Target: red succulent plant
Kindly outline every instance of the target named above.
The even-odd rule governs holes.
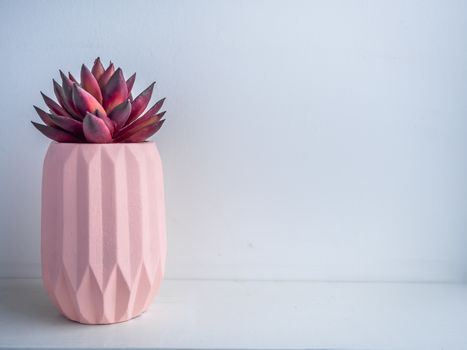
[[[53,80],[54,92],[58,103],[41,92],[43,98],[49,109],[49,113],[34,105],[39,116],[46,125],[32,122],[35,127],[46,136],[58,142],[85,143],[101,143],[142,142],[158,131],[165,121],[163,117],[165,113],[160,111],[165,99],[161,99],[145,112],[144,112],[150,101],[155,83],[153,83],[135,98],[133,99],[131,91],[135,81],[136,73],[126,80],[120,68],[115,69],[112,63],[105,69],[99,58],[97,58],[91,70],[83,64],[81,68],[81,80],[80,84],[71,74],[67,76],[60,70],[62,85]]]

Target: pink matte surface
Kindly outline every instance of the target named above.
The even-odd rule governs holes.
[[[53,302],[65,316],[75,321],[90,324],[104,324],[124,321],[139,315],[147,309],[158,290],[164,273],[166,252],[165,209],[161,160],[155,144],[151,142],[128,144],[69,144],[52,142],[49,147],[44,163],[42,191],[42,274],[44,286]]]

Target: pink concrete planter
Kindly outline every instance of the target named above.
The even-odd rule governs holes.
[[[53,142],[49,147],[44,163],[42,193],[42,273],[44,285],[52,301],[65,316],[74,321],[90,324],[105,324],[126,321],[139,315],[147,309],[158,290],[164,273],[166,249],[165,211],[161,160],[154,142],[103,144],[78,144]]]

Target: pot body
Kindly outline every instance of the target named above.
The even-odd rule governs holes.
[[[147,309],[159,288],[165,270],[166,246],[165,211],[162,168],[158,150],[153,142],[128,144],[70,144],[52,142],[49,147],[43,166],[41,248],[43,284],[52,301],[65,316],[74,321],[89,324],[105,324],[125,321],[137,316]]]

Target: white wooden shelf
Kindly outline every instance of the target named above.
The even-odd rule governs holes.
[[[1,279],[0,284],[0,348],[65,348],[96,349],[100,348],[189,349],[421,349],[467,349],[467,284],[367,283],[327,283],[305,282],[166,280],[159,295],[149,311],[138,318],[125,323],[102,326],[89,326],[71,322],[60,316],[48,300],[38,279]]]

